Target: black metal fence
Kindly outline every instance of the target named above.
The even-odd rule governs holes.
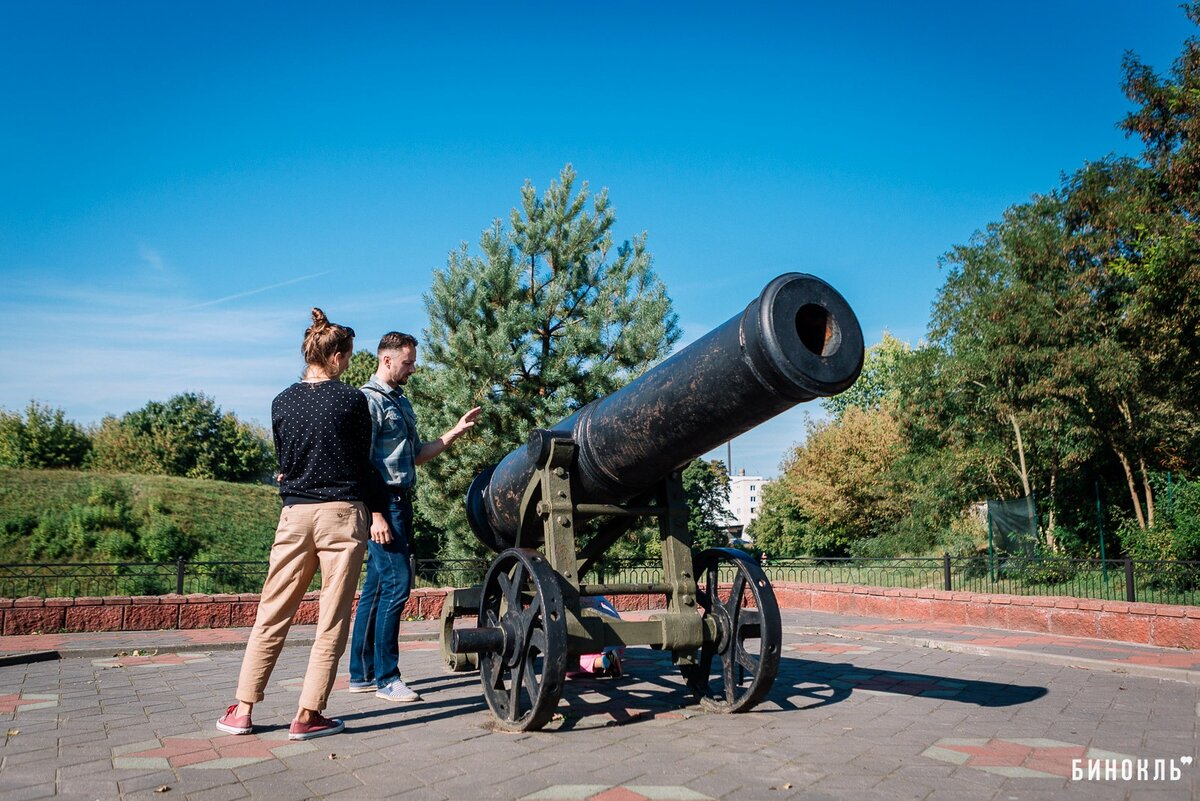
[[[957,557],[944,554],[940,556],[881,559],[835,558],[824,559],[804,557],[769,560],[764,566],[769,577],[774,581],[859,585],[1038,596],[1068,596],[1082,598],[1194,605],[1200,604],[1200,561],[1173,561],[1073,559],[1036,559],[984,555]]]
[[[1200,605],[1200,562],[1123,560],[1027,559],[980,556],[959,557],[943,556],[882,559],[800,557],[768,560],[763,566],[772,581],[858,585],[1117,600]],[[265,562],[190,562],[182,560],[175,563],[0,564],[0,597],[59,597],[259,592],[268,569]],[[415,587],[463,587],[481,582],[488,567],[487,560],[414,560]],[[661,580],[661,563],[656,560],[609,560],[600,563],[584,580],[589,583],[649,583]],[[319,588],[319,576],[309,588]]]

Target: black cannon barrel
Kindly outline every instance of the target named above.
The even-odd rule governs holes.
[[[838,394],[853,384],[861,371],[864,355],[862,332],[856,316],[839,293],[818,277],[790,272],[773,279],[745,310],[616,392],[591,403],[547,430],[535,431],[529,442],[477,476],[467,494],[467,516],[478,538],[496,551],[512,545],[518,532],[521,500],[549,437],[571,436],[579,447],[571,474],[575,502],[620,503],[648,490],[674,469],[802,402]]]

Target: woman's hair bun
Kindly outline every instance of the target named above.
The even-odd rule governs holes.
[[[314,326],[320,328],[328,326],[329,322],[324,312],[319,307],[314,307],[311,311],[312,318]]]

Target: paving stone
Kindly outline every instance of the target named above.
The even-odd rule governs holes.
[[[276,779],[269,777],[263,777],[245,781],[242,783],[250,798],[268,801],[301,801],[312,798],[311,792],[302,783]]]
[[[354,788],[361,788],[364,784],[355,776],[348,773],[338,773],[340,774],[325,777],[304,783],[315,796],[322,796],[333,793]]]
[[[57,794],[64,798],[109,799],[119,798],[120,792],[118,781],[111,779],[99,779],[87,777],[79,777],[75,778],[60,778],[57,784]]]
[[[287,764],[281,760],[273,759],[233,768],[232,771],[239,780],[244,782],[249,780],[286,772],[288,768]]]
[[[239,781],[196,791],[188,791],[186,796],[189,801],[237,801],[250,796],[249,792]]]
[[[114,749],[154,750],[166,739],[219,738],[213,723],[231,699],[242,654],[214,650],[205,662],[104,670],[83,659],[0,668],[0,685],[31,693],[59,693],[55,709],[15,712],[8,723],[27,730],[0,746],[0,800],[10,771],[31,787],[54,786],[55,774],[65,798],[92,787],[97,799],[117,788],[124,798],[185,798],[206,801],[321,798],[514,799],[557,785],[589,783],[610,787],[683,785],[722,799],[954,798],[969,801],[1192,797],[1195,782],[1137,784],[1018,779],[928,758],[924,751],[943,738],[1028,740],[1040,738],[1141,757],[1179,758],[1197,746],[1200,686],[1148,676],[1093,672],[990,653],[935,651],[909,643],[861,640],[873,649],[851,654],[787,651],[771,697],[750,715],[711,715],[692,704],[666,654],[631,647],[627,653],[628,676],[615,683],[569,683],[559,710],[566,716],[558,728],[538,733],[504,734],[491,731],[477,676],[443,673],[436,650],[405,651],[404,674],[427,698],[412,707],[385,706],[372,697],[336,692],[330,711],[347,719],[347,733],[314,741],[306,752],[272,753],[235,769],[114,769]],[[287,745],[286,727],[295,710],[297,691],[285,682],[302,676],[309,649],[285,647],[266,699],[255,708],[258,735]],[[802,645],[814,637],[790,626],[784,643]],[[163,783],[173,787],[171,795],[152,792]],[[963,630],[956,641],[968,644],[971,634]]]
[[[9,787],[0,778],[0,796],[7,801],[32,801],[39,799],[53,797],[56,793],[56,787],[53,781],[33,785]]]
[[[174,772],[167,770],[156,770],[146,772],[140,775],[117,781],[122,795],[134,794],[144,790],[150,790],[165,785],[170,786],[177,783],[177,778]]]

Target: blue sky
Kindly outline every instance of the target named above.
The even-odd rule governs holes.
[[[995,3],[634,3],[470,3],[24,2],[0,0],[0,312],[8,330],[0,342],[0,407],[17,411],[36,398],[87,424],[187,390],[203,391],[245,419],[268,423],[270,399],[302,371],[299,344],[313,304],[359,332],[358,346],[370,348],[387,329],[422,333],[426,319],[421,297],[448,253],[509,213],[526,178],[543,190],[568,161],[593,188],[609,187],[622,239],[643,231],[680,318],[685,344],[738,312],[774,275],[795,269],[820,275],[839,289],[858,312],[868,344],[887,331],[915,343],[923,336],[940,276],[938,256],[1087,160],[1138,150],[1115,126],[1130,107],[1119,90],[1121,57],[1128,49],[1164,72],[1194,30],[1173,1],[1077,0]],[[733,467],[769,476],[802,433],[811,403],[733,441]]]

